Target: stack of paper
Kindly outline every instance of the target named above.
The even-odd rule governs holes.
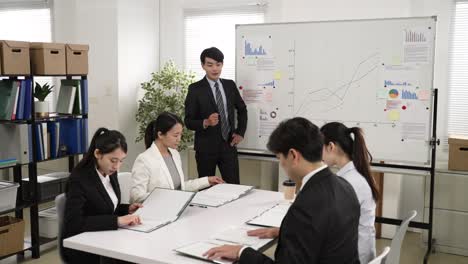
[[[225,204],[240,198],[245,195],[255,187],[249,186],[233,184],[218,184],[208,189],[198,192],[192,202],[193,205],[214,207],[218,207]]]
[[[280,203],[269,209],[263,212],[258,216],[257,216],[251,220],[248,221],[247,224],[266,227],[280,227],[282,221],[290,207],[291,203],[287,202],[288,203]]]
[[[225,260],[223,259],[209,260],[205,257],[202,255],[206,252],[212,248],[220,246],[221,246],[225,243],[221,243],[214,241],[199,241],[173,250],[181,254],[186,255],[191,257],[208,261],[213,262],[211,263],[230,264],[234,262],[234,261]]]
[[[231,227],[216,235],[213,238],[220,241],[231,243],[243,245],[250,246],[255,248],[258,244],[262,244],[266,240],[253,236],[248,236],[247,233],[250,230],[256,229],[256,227],[254,228],[249,227],[245,226],[238,226],[236,227]]]
[[[123,228],[144,232],[150,232],[175,221],[176,221],[193,198],[196,193],[169,189],[155,188],[143,203],[143,207],[137,210],[135,214],[139,215],[142,223],[143,224],[131,226],[124,226]]]

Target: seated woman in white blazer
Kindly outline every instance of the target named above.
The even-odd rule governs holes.
[[[175,189],[190,191],[196,191],[220,183],[224,182],[220,177],[214,176],[200,178],[186,181],[182,169],[181,159],[179,153],[176,149],[180,142],[183,130],[183,124],[180,118],[172,113],[164,112],[159,115],[156,120],[151,122],[146,129],[145,134],[145,145],[147,150],[139,155],[136,159],[132,169],[132,186],[130,194],[131,201],[137,202],[142,202],[155,187]]]

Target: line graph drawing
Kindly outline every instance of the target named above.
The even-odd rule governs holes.
[[[304,114],[308,112],[309,108],[320,109],[321,112],[326,112],[331,111],[341,106],[344,102],[350,90],[355,88],[359,88],[360,86],[359,82],[375,71],[381,65],[379,53],[374,53],[369,56],[357,64],[355,69],[350,79],[343,84],[333,88],[329,88],[327,87],[316,90],[312,90],[308,92],[296,111],[296,115]]]

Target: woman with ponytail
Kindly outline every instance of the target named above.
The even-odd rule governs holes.
[[[177,151],[177,147],[180,142],[183,130],[183,123],[179,117],[171,113],[163,112],[153,121],[149,123],[145,131],[145,145],[147,150],[139,155],[136,159],[132,169],[132,176],[133,184],[130,195],[132,201],[142,202],[155,187],[191,191],[196,191],[220,183],[224,182],[220,177],[214,176],[200,178],[186,181],[182,169],[182,165],[179,152]]]
[[[90,143],[89,149],[77,166],[73,169],[68,182],[66,193],[66,201],[64,218],[62,239],[76,235],[83,232],[94,231],[115,230],[120,226],[141,224],[138,215],[132,215],[137,209],[141,207],[141,204],[120,204],[121,195],[117,175],[119,168],[127,154],[127,144],[124,136],[119,132],[115,130],[109,130],[105,128],[99,128],[95,133]],[[87,263],[87,264],[107,262],[114,263],[121,263],[117,260],[111,260],[87,253],[66,248],[63,248],[64,257],[67,263]]]
[[[359,235],[358,242],[359,257],[361,263],[367,263],[375,258],[375,227],[374,229],[376,202],[380,196],[375,181],[371,174],[370,166],[371,156],[366,146],[361,128],[356,127],[348,128],[344,124],[337,122],[333,122],[324,125],[321,129],[324,138],[323,159],[326,164],[330,166],[335,166],[340,169],[336,174],[349,182],[356,192],[360,205]]]

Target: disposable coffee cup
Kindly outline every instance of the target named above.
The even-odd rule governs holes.
[[[289,200],[295,199],[294,198],[295,194],[296,186],[295,182],[289,179],[283,182],[283,187],[284,199]]]

